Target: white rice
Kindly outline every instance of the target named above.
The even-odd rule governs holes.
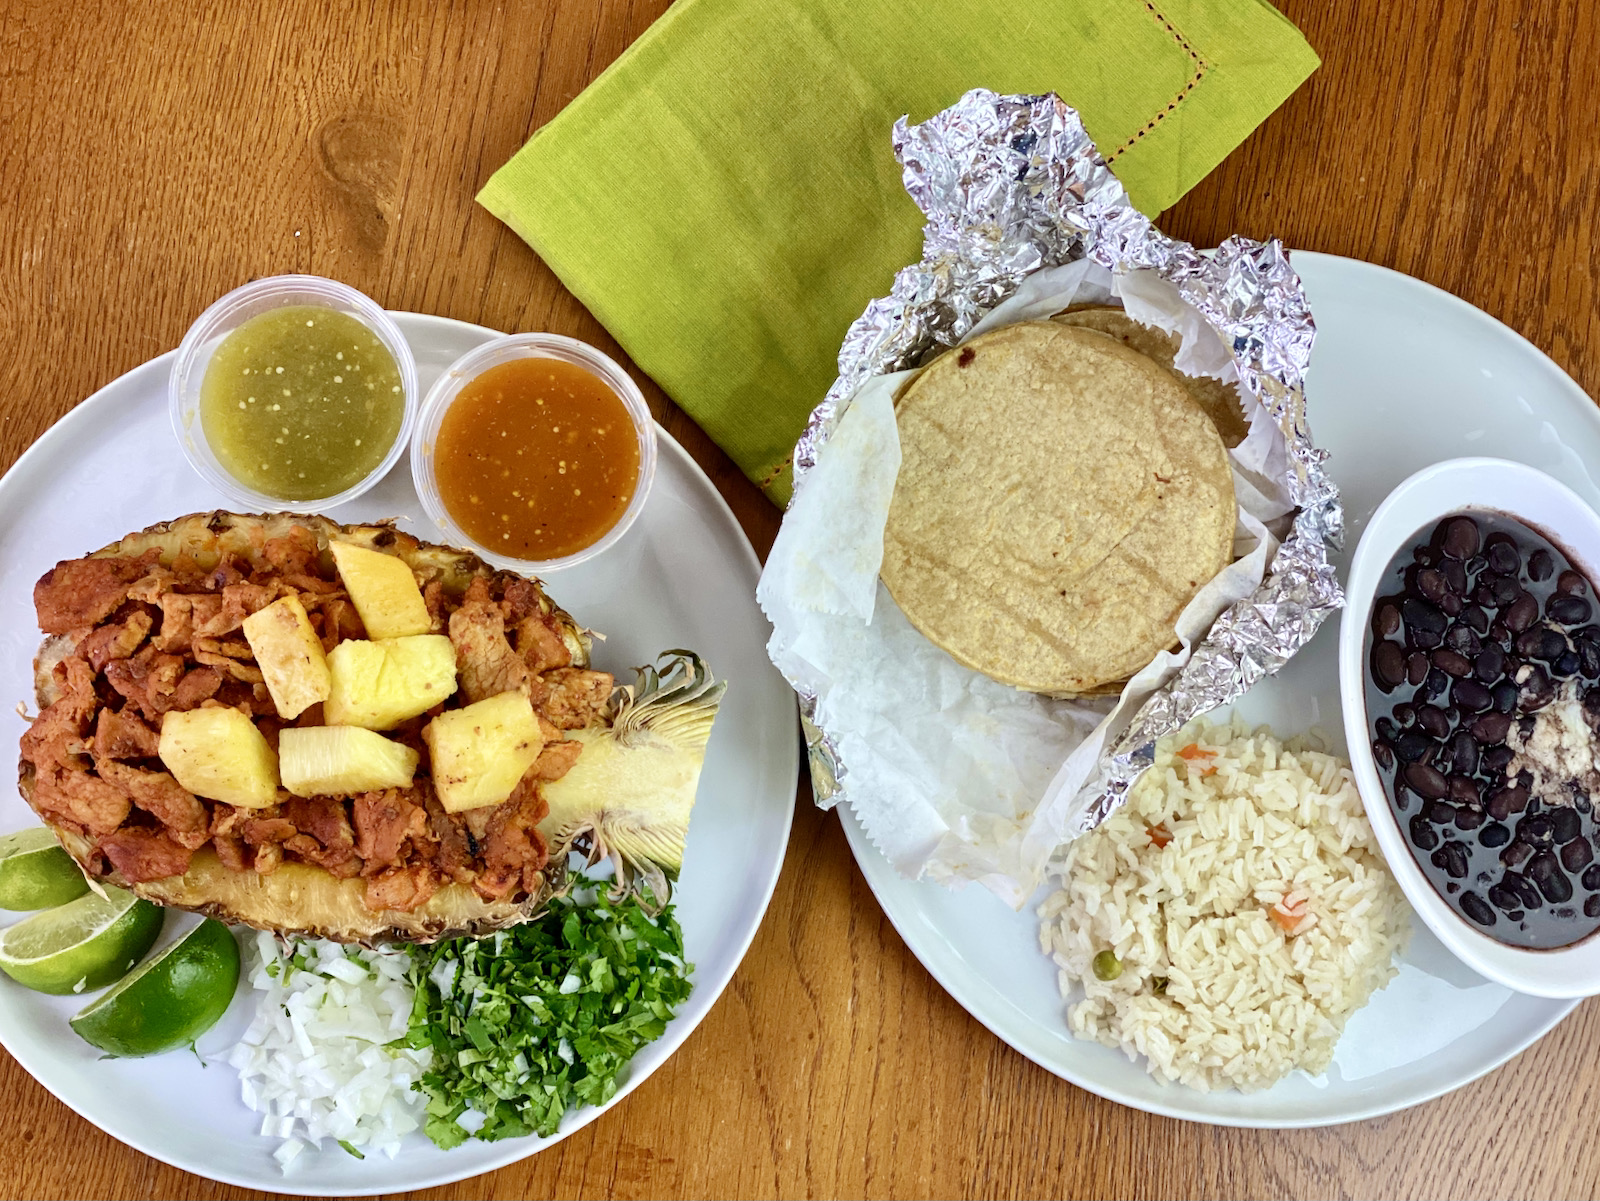
[[[1269,731],[1195,725],[1165,742],[1124,808],[1065,849],[1053,870],[1063,885],[1040,906],[1042,948],[1055,959],[1072,1033],[1143,1057],[1152,1076],[1200,1089],[1267,1087],[1298,1067],[1315,1076],[1326,1069],[1347,1019],[1394,976],[1393,958],[1408,937],[1408,909],[1383,863],[1346,763],[1296,741],[1281,743]],[[1121,974],[1109,982],[1095,977],[1093,959],[1108,949],[1120,960]],[[1156,826],[1172,835],[1164,848],[1151,842]],[[1188,759],[1175,753],[1194,744]]]
[[[375,1150],[394,1157],[405,1135],[421,1127],[427,1097],[410,1089],[431,1063],[432,1052],[386,1046],[406,1034],[413,1003],[409,956],[403,951],[372,951],[325,941],[294,941],[286,950],[272,934],[261,933],[245,942],[243,977],[257,993],[257,1012],[245,1035],[229,1054],[228,1063],[240,1072],[242,1098],[249,1108],[264,1115],[259,1134],[283,1140],[273,1155],[285,1172],[299,1155],[332,1139],[335,1155],[341,1142],[364,1153]],[[298,953],[304,969],[290,961]]]

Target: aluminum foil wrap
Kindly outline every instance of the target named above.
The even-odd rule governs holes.
[[[814,411],[793,455],[796,494],[858,388],[870,378],[921,365],[954,344],[1034,271],[1090,257],[1115,273],[1152,269],[1176,289],[1230,345],[1241,388],[1258,398],[1281,429],[1288,448],[1288,492],[1296,507],[1291,526],[1257,592],[1225,610],[1179,674],[1147,698],[1121,736],[1107,746],[1074,814],[1071,836],[1090,830],[1123,801],[1136,779],[1153,761],[1156,742],[1188,721],[1235,699],[1304,646],[1344,598],[1327,553],[1342,541],[1343,508],[1307,427],[1303,386],[1315,329],[1298,279],[1281,244],[1232,237],[1209,256],[1162,233],[1138,210],[1098,153],[1076,112],[1054,96],[1001,96],[980,88],[921,125],[897,122],[892,140],[908,192],[926,216],[923,260],[898,272],[890,296],[871,302],[843,340],[837,380]],[[801,690],[801,709],[817,803],[826,808],[841,800],[849,775],[834,743],[814,721],[817,698]]]

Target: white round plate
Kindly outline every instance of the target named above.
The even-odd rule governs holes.
[[[680,446],[662,431],[657,475],[647,506],[624,540],[598,558],[548,577],[550,594],[582,623],[607,635],[594,649],[598,666],[622,673],[672,647],[696,648],[730,687],[708,748],[675,904],[694,970],[694,992],[660,1039],[640,1051],[612,1102],[569,1112],[556,1137],[469,1143],[444,1153],[417,1133],[394,1160],[376,1153],[359,1162],[330,1142],[320,1154],[301,1155],[285,1177],[271,1157],[278,1140],[258,1136],[260,1121],[240,1100],[237,1074],[221,1060],[254,1004],[243,989],[226,1018],[199,1043],[211,1065],[181,1051],[142,1060],[103,1061],[66,1026],[82,999],[42,997],[0,977],[0,1041],[33,1076],[80,1115],[127,1144],[179,1168],[248,1189],[326,1195],[410,1192],[490,1171],[533,1154],[591,1121],[650,1075],[693,1031],[725,988],[758,927],[780,870],[791,824],[798,769],[798,732],[794,696],[765,656],[768,627],[753,598],[760,566],[741,530],[714,487]],[[124,375],[75,408],[29,449],[0,483],[0,747],[14,748],[25,726],[12,706],[32,699],[31,664],[39,639],[31,598],[34,581],[60,559],[80,556],[145,526],[191,512],[227,507],[183,460],[167,417],[168,353]],[[443,318],[401,313],[394,316],[414,349],[424,390],[456,358],[496,332]],[[402,528],[434,540],[403,459],[374,490],[328,514],[345,522],[399,516]],[[0,831],[38,823],[13,789],[0,796]]]
[[[847,812],[843,821],[853,852],[878,900],[912,951],[958,1002],[1008,1044],[1050,1071],[1098,1095],[1145,1111],[1208,1123],[1252,1127],[1316,1126],[1377,1116],[1431,1099],[1478,1077],[1532,1044],[1571,1011],[1577,1002],[1527,997],[1477,976],[1451,956],[1417,919],[1398,977],[1351,1019],[1325,1076],[1293,1075],[1261,1093],[1201,1092],[1157,1082],[1121,1052],[1069,1036],[1053,963],[1040,952],[1034,909],[1044,890],[1017,914],[975,884],[960,893],[899,878]],[[1516,333],[1458,298],[1399,273],[1357,261],[1309,252],[1294,252],[1318,329],[1307,385],[1311,429],[1344,496],[1347,549],[1334,559],[1342,577],[1368,518],[1392,488],[1420,468],[1444,459],[1485,454],[1526,462],[1554,476],[1600,508],[1600,490],[1583,464],[1600,461],[1600,415],[1594,403],[1553,362]],[[1315,728],[1342,750],[1336,622],[1329,622],[1280,674],[1259,684],[1232,709],[1287,736]]]

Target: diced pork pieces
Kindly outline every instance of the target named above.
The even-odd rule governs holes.
[[[548,811],[539,785],[559,779],[578,762],[584,744],[560,736],[602,718],[614,687],[610,675],[574,667],[559,614],[534,583],[503,575],[472,580],[464,596],[452,596],[436,574],[419,580],[428,611],[448,633],[457,657],[460,705],[518,689],[531,698],[546,746],[508,802],[456,815],[443,810],[424,768],[412,787],[341,796],[297,797],[280,791],[276,805],[243,810],[195,796],[160,761],[160,731],[165,714],[221,704],[247,713],[274,747],[281,723],[241,627],[245,619],[285,595],[299,598],[324,649],[368,635],[326,552],[309,529],[295,525],[286,536],[264,540],[249,558],[181,553],[166,567],[155,550],[136,556],[93,557],[60,563],[37,582],[34,597],[41,630],[65,638],[54,646],[50,688],[56,699],[35,718],[21,741],[22,758],[33,767],[33,805],[47,820],[82,837],[131,884],[188,871],[192,854],[209,845],[228,871],[270,874],[287,860],[308,863],[343,878],[362,877],[366,905],[375,910],[413,910],[446,885],[464,885],[495,901],[538,889],[548,850],[536,827]],[[414,729],[393,736],[421,744]],[[320,705],[306,715],[320,723]]]

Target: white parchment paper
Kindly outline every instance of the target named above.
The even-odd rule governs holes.
[[[977,880],[1016,909],[1034,892],[1050,854],[1066,840],[1067,816],[1106,744],[1124,729],[1146,696],[1176,674],[1219,613],[1258,587],[1278,545],[1279,521],[1294,508],[1283,485],[1286,450],[1282,433],[1257,399],[1244,398],[1251,433],[1231,454],[1239,513],[1233,563],[1205,586],[1179,617],[1177,650],[1162,653],[1128,683],[1120,697],[1094,701],[1059,701],[1011,688],[959,664],[913,628],[878,581],[887,515],[901,459],[892,399],[915,372],[873,378],[858,389],[787,512],[759,584],[757,598],[775,628],[768,651],[784,675],[818,696],[815,720],[834,740],[849,771],[843,793],[871,839],[902,874],[958,887]],[[1122,303],[1132,317],[1182,336],[1177,367],[1191,374],[1236,380],[1232,356],[1215,331],[1154,271],[1114,274],[1088,259],[1036,272],[971,330],[970,337],[1017,322],[1044,319],[1076,303]]]

